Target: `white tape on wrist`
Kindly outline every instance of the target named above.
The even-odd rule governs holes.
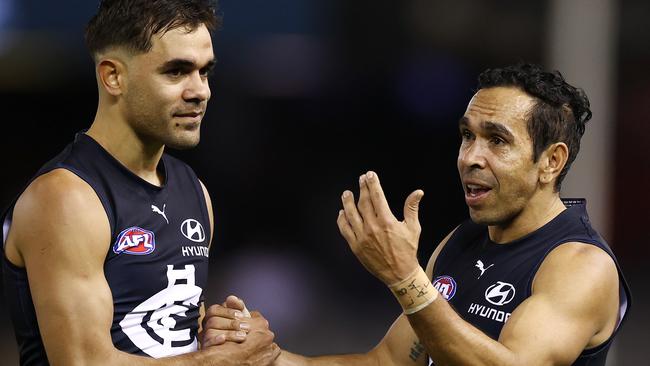
[[[418,266],[414,272],[405,279],[389,286],[392,292],[402,307],[406,315],[412,314],[421,310],[430,304],[438,297],[439,293],[432,285],[428,277],[422,268]]]

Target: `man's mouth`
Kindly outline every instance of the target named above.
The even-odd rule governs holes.
[[[490,191],[492,189],[491,188],[484,186],[476,184],[467,184],[465,187],[466,195],[470,196],[471,197],[476,197],[486,193]]]
[[[175,113],[174,116],[179,117],[191,118],[195,118],[200,116],[204,113],[201,111],[191,111],[193,112],[189,112]]]
[[[492,188],[486,185],[481,184],[478,182],[466,182],[464,186],[465,194],[465,200],[467,205],[471,207],[481,206],[487,198],[491,192]]]

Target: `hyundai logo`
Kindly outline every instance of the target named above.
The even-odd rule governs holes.
[[[186,219],[181,225],[181,233],[188,239],[195,242],[203,242],[205,239],[205,233],[203,227],[200,222],[194,219]]]
[[[497,283],[487,288],[485,295],[486,300],[492,304],[499,306],[504,305],[512,301],[515,295],[515,290],[514,286],[508,283],[497,281]]]

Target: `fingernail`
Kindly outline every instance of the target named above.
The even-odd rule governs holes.
[[[346,190],[346,191],[343,192],[343,197],[345,198],[349,197],[350,193],[350,192]]]
[[[365,175],[361,175],[359,178],[359,182],[362,183],[366,180],[366,175],[364,174]]]
[[[240,323],[240,326],[239,326],[241,330],[250,330],[250,324],[246,322],[244,322]]]
[[[237,331],[236,334],[236,336],[242,338],[246,337],[246,332],[242,331]]]
[[[344,211],[343,210],[339,210],[338,215],[339,213],[339,216],[344,214]]]
[[[241,318],[243,317],[243,313],[239,311],[235,311],[234,314],[235,317],[237,318]]]
[[[368,179],[370,179],[374,178],[375,174],[374,176],[374,172],[370,171],[366,174]]]

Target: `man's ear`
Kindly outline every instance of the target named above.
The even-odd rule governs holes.
[[[115,96],[121,95],[124,91],[126,86],[126,68],[124,63],[117,59],[111,58],[106,58],[100,60],[97,66],[98,79],[100,86],[109,94]]]
[[[568,148],[566,144],[562,142],[558,142],[550,145],[548,148],[544,150],[540,157],[539,167],[540,171],[540,178],[539,176],[540,183],[548,184],[554,181],[559,175],[565,166],[568,160]]]

